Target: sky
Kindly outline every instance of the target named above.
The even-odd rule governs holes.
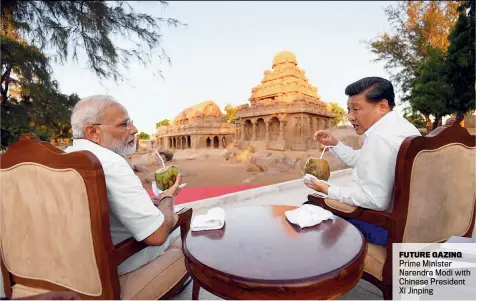
[[[324,102],[337,102],[345,109],[347,97],[343,91],[348,84],[367,76],[390,78],[382,62],[372,62],[376,57],[363,41],[375,38],[380,33],[392,31],[384,12],[384,7],[397,3],[392,1],[376,2],[327,2],[317,1],[295,2],[246,2],[240,1],[222,2],[188,2],[184,1],[170,2],[164,8],[159,2],[130,2],[137,12],[145,12],[157,17],[171,17],[185,23],[186,27],[162,29],[162,46],[171,60],[171,65],[160,61],[155,55],[146,66],[133,60],[129,68],[120,70],[129,80],[119,83],[109,80],[100,80],[87,66],[86,61],[81,53],[77,62],[70,60],[63,65],[52,64],[54,77],[58,82],[62,93],[77,93],[80,98],[97,94],[109,94],[125,106],[139,131],[155,133],[155,122],[165,119],[173,119],[183,109],[207,100],[213,100],[223,110],[226,104],[238,105],[248,103],[252,88],[260,84],[266,70],[271,70],[274,56],[282,50],[292,51],[296,55],[299,68],[303,69],[310,83],[318,89],[318,94]],[[160,69],[163,74],[163,79],[156,73]],[[118,43],[128,43],[119,38]]]

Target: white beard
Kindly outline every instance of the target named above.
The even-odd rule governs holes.
[[[136,144],[134,139],[134,144],[130,145],[114,139],[108,134],[104,132],[104,139],[105,147],[110,150],[122,156],[129,154],[133,154],[136,150]]]

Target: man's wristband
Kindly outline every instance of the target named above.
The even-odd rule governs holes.
[[[169,196],[165,196],[163,197],[158,201],[161,202],[165,199],[168,198],[170,198],[172,202],[173,201],[174,201],[173,197]]]

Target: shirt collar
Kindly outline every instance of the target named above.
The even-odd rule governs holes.
[[[376,129],[380,127],[385,126],[386,123],[394,117],[396,116],[396,112],[395,111],[391,111],[386,114],[380,119],[376,122],[364,133],[366,137],[369,137]]]
[[[82,138],[80,139],[73,139],[73,147],[81,149],[96,149],[104,151],[113,153],[116,154],[114,152],[92,141],[87,139]]]

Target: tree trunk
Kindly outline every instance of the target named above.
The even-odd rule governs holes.
[[[442,125],[442,117],[439,115],[437,115],[433,124],[432,125],[432,130],[436,129],[439,125],[439,124]]]
[[[464,114],[461,112],[457,112],[456,117],[456,121],[460,123],[461,122],[464,120]]]
[[[428,135],[431,132],[432,128],[432,123],[430,117],[430,115],[428,114],[424,114],[426,121],[426,130]]]
[[[2,74],[1,79],[0,86],[0,90],[2,98],[1,100],[1,104],[4,105],[7,103],[9,86],[10,81],[10,77],[11,71],[13,67],[6,67],[6,69],[4,73]]]

